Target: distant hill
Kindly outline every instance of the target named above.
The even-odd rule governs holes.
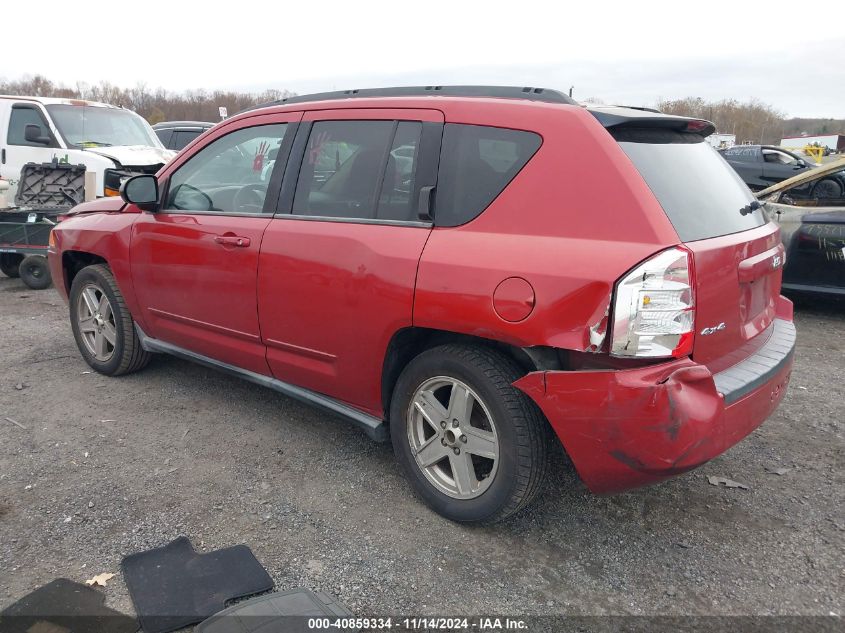
[[[783,132],[783,136],[804,136],[834,134],[845,134],[845,119],[802,118],[792,118],[784,121]]]

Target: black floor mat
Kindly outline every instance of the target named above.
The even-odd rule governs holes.
[[[309,627],[309,619],[313,622],[314,618],[326,618],[332,627],[321,627],[334,631],[352,633],[360,629],[334,627],[335,623],[343,623],[343,619],[353,618],[353,613],[344,605],[326,593],[314,593],[307,589],[302,588],[283,592],[268,594],[239,603],[215,615],[201,623],[196,629],[197,633],[305,633],[315,630],[313,624]]]
[[[123,575],[142,627],[146,633],[165,633],[203,620],[224,609],[227,601],[273,589],[273,581],[247,546],[241,545],[205,554],[196,553],[187,537],[180,537],[166,546],[125,557],[122,562]]]
[[[140,627],[135,619],[120,613],[105,606],[105,595],[93,588],[65,579],[56,579],[25,596],[12,605],[0,612],[0,632],[5,633],[24,633],[38,631],[54,633],[135,633]]]

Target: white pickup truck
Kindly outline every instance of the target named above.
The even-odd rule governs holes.
[[[72,99],[0,95],[0,179],[7,181],[11,192],[15,191],[23,166],[28,163],[48,163],[55,160],[73,165],[84,164],[87,172],[96,174],[94,196],[118,195],[121,182],[130,175],[141,173],[154,173],[176,153],[165,149],[150,125],[140,116],[130,110],[102,103]],[[14,196],[7,195],[7,204]]]

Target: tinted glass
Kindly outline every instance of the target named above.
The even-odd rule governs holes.
[[[163,145],[168,149],[172,149],[169,143],[173,133],[173,129],[155,129],[154,131]]]
[[[745,146],[739,145],[722,151],[722,155],[727,159],[732,161],[749,162],[755,162],[759,161],[760,155],[760,151],[759,147],[753,146]]]
[[[380,219],[397,220],[412,220],[415,208],[413,204],[414,178],[422,126],[420,122],[400,122],[397,127],[384,174],[376,217]]]
[[[472,125],[446,124],[444,130],[435,200],[435,223],[440,226],[455,226],[463,224],[476,217],[498,196],[535,153],[541,144],[541,136],[531,132]]]
[[[293,205],[293,214],[328,217],[374,219],[377,205],[377,197],[388,158],[395,125],[393,121],[322,121],[313,124],[298,180]]]
[[[36,109],[27,107],[16,107],[11,110],[10,120],[7,139],[9,144],[39,147],[48,147],[42,144],[26,141],[25,136],[25,129],[27,125],[38,125],[41,129],[41,134],[49,136],[52,135],[47,128],[43,119],[40,114]]]
[[[199,136],[203,132],[199,130],[192,131],[176,130],[170,143],[169,148],[177,151],[182,149]]]
[[[217,139],[196,153],[171,176],[166,208],[188,211],[250,213],[261,213],[271,174],[287,127],[286,123],[244,128]]]
[[[664,132],[637,132],[616,136],[622,148],[635,165],[663,208],[682,241],[689,242],[743,231],[763,225],[767,221],[761,209],[744,215],[739,211],[756,199],[738,175],[701,136],[662,131]]]

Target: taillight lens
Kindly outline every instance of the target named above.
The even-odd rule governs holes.
[[[655,255],[641,264],[616,283],[610,353],[619,357],[682,357],[690,354],[693,346],[695,313],[694,293],[690,252],[681,248],[673,248]]]

